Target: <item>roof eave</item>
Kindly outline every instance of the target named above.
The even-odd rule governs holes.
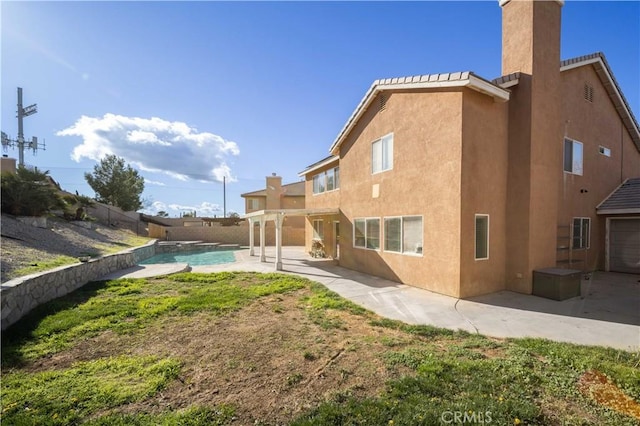
[[[321,161],[310,166],[298,173],[298,176],[303,177],[310,173],[315,171],[321,168],[331,164],[335,162],[335,163],[339,163],[339,157],[337,156],[332,156],[323,161]]]
[[[600,77],[600,69],[604,72],[607,82],[602,82],[610,96],[612,95],[615,108],[629,132],[632,140],[640,152],[640,128],[629,106],[616,81],[608,64],[601,53],[597,53],[584,59],[569,63],[560,67],[561,72],[592,64],[598,66],[595,71]]]
[[[640,214],[640,208],[625,208],[623,209],[605,209],[597,210],[597,214],[600,215],[611,215],[632,214]]]
[[[510,92],[489,82],[469,73],[468,78],[456,80],[406,82],[400,82],[388,84],[383,84],[378,80],[374,82],[365,95],[350,118],[347,123],[331,146],[330,153],[334,155],[339,155],[338,148],[357,123],[368,107],[380,91],[433,89],[445,88],[466,87],[492,97],[497,102],[507,102],[510,97]]]

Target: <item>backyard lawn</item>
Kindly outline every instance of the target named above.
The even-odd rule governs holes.
[[[255,425],[284,424],[307,425],[435,425],[440,424],[637,425],[640,421],[640,353],[530,339],[497,339],[425,326],[414,326],[382,318],[355,305],[318,284],[289,274],[225,273],[208,274],[187,273],[151,279],[126,279],[91,283],[71,294],[42,306],[2,334],[1,425]]]

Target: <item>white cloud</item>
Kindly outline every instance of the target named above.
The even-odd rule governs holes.
[[[144,177],[145,183],[146,184],[158,186],[166,186],[166,184],[162,182],[152,180],[145,178]]]
[[[227,157],[240,155],[238,145],[219,136],[208,132],[200,132],[182,122],[172,122],[154,117],[150,119],[109,114],[102,117],[93,117],[83,116],[71,126],[58,132],[57,136],[80,136],[83,140],[82,144],[76,146],[70,157],[78,163],[83,157],[97,161],[106,155],[113,154],[123,158],[129,163],[137,165],[141,170],[146,171],[163,173],[184,181],[191,179],[206,182],[221,182],[225,176],[228,181],[235,181],[227,162]]]

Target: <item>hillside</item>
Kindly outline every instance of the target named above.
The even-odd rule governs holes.
[[[90,230],[59,218],[52,217],[48,218],[48,229],[39,228],[19,222],[13,216],[2,214],[0,223],[1,235],[0,257],[1,261],[1,281],[5,282],[16,277],[66,264],[76,263],[79,256],[96,256],[120,251],[130,247],[144,244],[149,239],[137,236],[129,230],[118,229],[94,223],[94,229]]]

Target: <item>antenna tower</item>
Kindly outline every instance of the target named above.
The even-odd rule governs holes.
[[[37,137],[33,136],[31,140],[27,143],[25,142],[23,130],[23,118],[37,113],[37,104],[33,104],[26,107],[22,107],[22,88],[18,87],[17,90],[17,108],[18,130],[18,134],[17,139],[11,139],[5,132],[1,132],[1,142],[3,151],[7,151],[9,147],[17,147],[19,151],[19,166],[24,166],[24,154],[25,144],[28,148],[33,150],[33,154],[36,155],[38,149],[46,150],[46,146],[44,142],[40,143]]]

